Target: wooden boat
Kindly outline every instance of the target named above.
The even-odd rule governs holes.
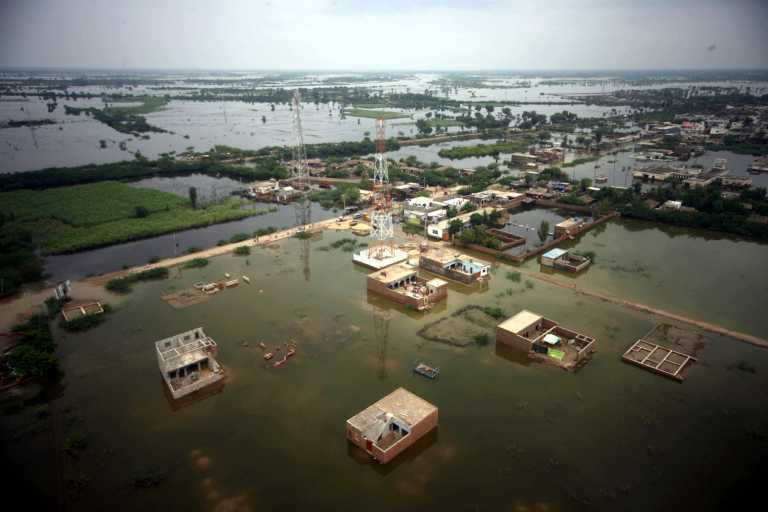
[[[263,342],[259,342],[259,346],[263,349],[266,349],[267,347],[265,343]]]
[[[252,283],[251,282],[250,278],[244,275],[242,276],[242,280],[248,284]]]
[[[229,280],[224,283],[225,287],[231,287],[239,285],[239,280],[237,279],[232,279],[234,280]]]
[[[287,357],[284,357],[283,359],[276,361],[273,365],[273,367],[277,367],[281,366],[287,362]]]
[[[269,360],[273,358],[274,356],[274,354],[272,352],[268,352],[263,355],[264,360]]]
[[[433,380],[439,377],[440,372],[439,368],[432,367],[424,363],[419,362],[413,367],[413,372]]]
[[[296,351],[293,347],[289,348],[286,354],[286,358],[294,355]]]

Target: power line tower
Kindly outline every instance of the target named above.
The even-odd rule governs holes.
[[[396,254],[393,244],[394,232],[391,208],[391,192],[385,152],[385,130],[383,118],[378,118],[377,123],[376,152],[374,161],[373,192],[374,207],[371,215],[372,229],[371,236],[374,240],[369,249],[369,258],[375,258],[380,260],[391,258]]]
[[[310,178],[306,160],[306,153],[304,145],[303,130],[301,120],[301,98],[300,93],[298,89],[294,91],[292,108],[294,141],[293,148],[293,166],[292,171],[293,185],[299,194],[295,203],[296,226],[298,231],[304,234],[300,242],[300,251],[303,264],[303,274],[306,281],[310,281],[309,246],[309,237],[311,218],[311,203],[309,199],[310,183]]]

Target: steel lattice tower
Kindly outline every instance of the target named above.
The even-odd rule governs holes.
[[[306,153],[304,145],[303,132],[301,121],[301,100],[300,91],[296,89],[293,96],[292,113],[294,143],[292,148],[294,164],[292,170],[293,186],[300,194],[295,203],[296,226],[298,231],[304,232],[307,236],[310,230],[311,216],[311,203],[309,198],[310,184],[310,178],[306,160]],[[300,255],[303,266],[303,274],[306,281],[310,281],[309,246],[309,239],[305,237],[300,242]]]
[[[294,187],[299,191],[300,195],[296,203],[296,226],[301,230],[308,229],[308,225],[311,221],[310,202],[308,197],[310,186],[310,178],[306,160],[306,153],[304,145],[303,130],[301,120],[301,97],[298,89],[294,91],[293,100],[293,106],[292,110],[293,118],[293,129],[294,143],[292,148],[293,152],[293,164],[292,175]]]
[[[392,244],[394,233],[391,206],[390,186],[385,151],[385,130],[383,118],[378,118],[377,125],[376,152],[374,161],[373,190],[374,207],[371,215],[372,229],[371,236],[375,241],[369,248],[369,257],[383,259],[394,256],[394,248]]]

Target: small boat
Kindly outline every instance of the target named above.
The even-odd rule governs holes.
[[[225,273],[224,275],[226,279],[229,279],[230,278],[230,274],[229,273]]]
[[[265,343],[264,342],[260,342],[259,345],[262,349],[266,349],[267,347]]]
[[[433,380],[439,377],[440,372],[439,368],[429,366],[429,365],[420,362],[413,367],[413,372],[421,375],[425,377]]]
[[[276,361],[273,365],[273,367],[277,367],[281,366],[287,362],[287,357],[284,357],[283,359]]]
[[[239,280],[237,279],[231,279],[233,280],[229,280],[224,283],[225,287],[231,287],[239,285]]]
[[[242,280],[248,284],[252,283],[251,282],[250,278],[244,275],[242,276]]]
[[[286,358],[294,355],[296,351],[294,348],[289,348],[286,354]]]
[[[594,178],[595,182],[600,183],[606,182],[608,181],[608,177],[604,175],[599,175]]]
[[[268,352],[263,355],[264,360],[269,360],[273,358],[274,356],[274,354],[272,352]]]

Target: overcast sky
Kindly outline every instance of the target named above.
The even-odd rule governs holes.
[[[271,0],[0,0],[0,66],[107,68],[336,70],[639,69],[719,68],[768,68],[768,0],[540,0],[536,1],[436,0]]]

